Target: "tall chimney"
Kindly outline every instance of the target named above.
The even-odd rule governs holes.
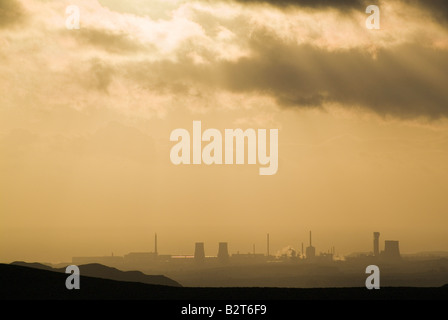
[[[310,246],[306,248],[306,259],[309,260],[313,260],[315,257],[315,249],[312,245],[312,234],[310,230]]]
[[[155,254],[159,253],[157,251],[157,233],[155,233],[155,251],[154,249]]]
[[[270,248],[269,236],[269,232],[267,235],[267,254],[268,258],[270,254],[269,250]]]
[[[378,257],[379,255],[379,241],[380,233],[378,232],[374,232],[373,235],[374,235],[373,248],[374,256]]]

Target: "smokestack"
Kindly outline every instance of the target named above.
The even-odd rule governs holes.
[[[229,256],[228,250],[228,246],[227,242],[220,242],[219,244],[218,257],[217,255],[218,260],[222,263],[224,263],[228,262]]]
[[[304,245],[302,241],[302,253],[301,251],[302,255],[303,257],[305,253],[304,250]]]
[[[159,253],[157,251],[157,233],[155,233],[155,251],[154,249],[155,254]]]
[[[373,248],[374,256],[378,257],[379,255],[379,241],[380,233],[378,232],[374,232],[373,235],[374,235]]]
[[[267,255],[269,258],[270,253],[269,252],[270,247],[269,249],[270,245],[269,238],[269,232],[267,235]]]
[[[195,243],[195,247],[194,258],[195,262],[199,263],[203,263],[205,260],[205,256],[204,243],[202,242],[197,242],[199,243]]]
[[[310,230],[310,246],[306,248],[306,258],[307,260],[311,260],[315,258],[315,249],[312,245],[312,234]]]
[[[253,244],[253,253],[255,256],[255,244]]]

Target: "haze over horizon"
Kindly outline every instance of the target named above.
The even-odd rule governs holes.
[[[370,1],[381,8],[381,30],[368,30],[365,26],[367,1],[314,1],[303,0],[277,1],[136,0],[124,2],[117,0],[7,0],[0,2],[0,261],[67,262],[74,256],[123,255],[130,252],[154,251],[154,232],[159,235],[159,254],[193,254],[195,242],[204,242],[206,255],[216,255],[219,242],[229,242],[229,253],[248,252],[266,253],[266,233],[270,234],[272,255],[289,245],[299,250],[302,242],[307,246],[310,229],[317,254],[335,247],[337,254],[372,251],[372,232],[381,232],[380,247],[384,249],[384,240],[400,240],[400,252],[448,251],[448,92],[448,10],[447,1]],[[259,165],[173,165],[170,160],[170,132],[183,127],[191,133],[194,119],[202,122],[202,129],[278,129],[278,172],[270,177],[258,175]],[[80,30],[66,29],[66,6],[73,5],[80,7]]]

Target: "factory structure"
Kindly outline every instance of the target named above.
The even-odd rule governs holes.
[[[296,252],[292,247],[285,253],[273,255],[270,252],[270,239],[268,233],[266,240],[266,253],[256,253],[254,244],[252,253],[242,253],[238,252],[231,254],[229,252],[229,247],[227,242],[219,242],[217,247],[216,256],[207,256],[205,253],[205,242],[196,242],[194,245],[194,253],[183,255],[162,255],[158,253],[157,242],[157,233],[154,237],[154,252],[131,252],[122,256],[114,256],[113,254],[109,256],[75,257],[72,258],[72,264],[79,265],[93,263],[98,263],[112,267],[126,269],[130,268],[135,269],[162,268],[194,267],[199,268],[213,266],[238,265],[251,265],[269,263],[289,263],[312,264],[326,264],[335,262],[335,248],[333,247],[327,252],[322,252],[317,256],[316,249],[312,244],[312,234],[310,230],[309,235],[309,245],[304,250],[304,243],[301,244],[301,251]],[[374,232],[373,253],[368,255],[369,258],[384,261],[398,261],[400,258],[399,241],[386,240],[384,250],[380,252],[379,245],[380,232]]]
[[[401,257],[399,247],[399,241],[393,240],[385,240],[384,251],[380,252],[379,247],[379,241],[380,233],[378,232],[374,232],[373,235],[374,235],[373,246],[373,256],[378,259],[389,261],[396,261],[401,259]]]

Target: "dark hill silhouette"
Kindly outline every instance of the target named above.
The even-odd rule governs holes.
[[[160,285],[180,287],[181,285],[177,282],[169,278],[162,275],[148,275],[138,271],[122,271],[115,268],[106,266],[96,263],[81,265],[78,266],[80,270],[80,274],[84,276],[106,279],[131,282],[137,282],[156,285]],[[55,268],[39,263],[29,263],[21,261],[17,261],[10,264],[40,269],[65,273],[65,268]]]
[[[159,296],[166,297],[178,287],[143,284],[145,283],[119,281],[89,277],[81,275],[80,280],[80,290],[68,290],[65,285],[66,278],[70,275],[61,272],[39,269],[17,265],[0,264],[0,299],[5,300],[45,300],[49,299],[62,300],[109,299],[144,299],[157,299]]]
[[[81,275],[79,290],[68,290],[65,286],[65,281],[68,275],[64,273],[27,267],[18,265],[0,264],[0,300],[41,300],[54,299],[65,300],[90,299],[99,300],[103,299],[132,300],[221,300],[229,301],[234,300],[366,300],[448,300],[448,286],[432,288],[400,287],[385,287],[378,290],[368,290],[364,288],[320,288],[314,289],[280,288],[195,288],[153,285],[141,283],[119,281],[89,277]]]
[[[54,270],[51,266],[36,262],[32,263],[21,261],[15,261],[10,264],[12,265],[17,265],[29,267],[38,269],[54,271]]]

